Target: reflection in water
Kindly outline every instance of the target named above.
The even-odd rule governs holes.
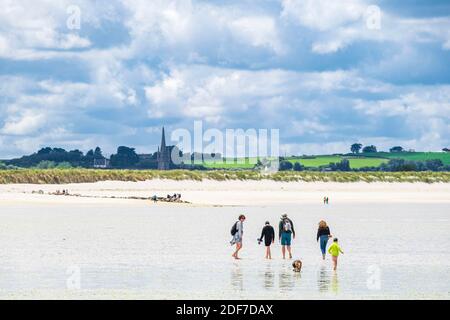
[[[330,282],[331,282],[330,277],[330,272],[327,268],[326,266],[322,265],[318,273],[318,277],[317,281],[318,287],[320,292],[326,292],[329,290]]]
[[[235,262],[233,268],[231,268],[231,286],[235,289],[241,291],[245,290],[244,289],[243,276],[242,270],[239,264]]]
[[[336,271],[332,271],[325,266],[321,266],[318,273],[318,277],[317,281],[319,292],[328,292],[331,286],[331,291],[336,294],[339,292],[339,284],[338,275]]]
[[[301,278],[301,272],[295,272],[289,269],[288,270],[284,269],[286,270],[281,270],[279,274],[279,287],[281,291],[291,291],[296,286],[296,282],[298,282]]]
[[[264,273],[264,288],[266,289],[270,289],[274,288],[275,284],[274,282],[275,275],[270,265],[268,264]]]
[[[331,281],[331,286],[332,290],[336,295],[339,291],[339,286],[338,275],[336,271],[333,271],[333,275]]]

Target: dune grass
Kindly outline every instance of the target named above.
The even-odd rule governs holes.
[[[434,183],[439,182],[450,183],[450,172],[343,172],[281,171],[270,175],[264,174],[258,171],[250,170],[233,171],[229,170],[194,171],[195,170],[172,170],[168,171],[148,170],[104,170],[82,169],[22,169],[18,170],[0,170],[0,184],[53,184],[84,183],[102,181],[142,181],[154,179],[187,180],[191,180],[200,181],[206,179],[221,181],[228,180],[257,180],[266,179],[278,181],[333,182],[416,182]]]

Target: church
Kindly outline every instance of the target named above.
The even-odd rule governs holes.
[[[157,166],[158,170],[170,170],[172,166],[171,155],[172,150],[175,146],[166,146],[165,135],[165,131],[163,126],[162,130],[161,145],[158,149],[157,156]]]

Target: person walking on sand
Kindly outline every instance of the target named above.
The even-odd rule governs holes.
[[[274,243],[275,237],[275,232],[273,227],[271,226],[269,221],[266,221],[261,233],[261,237],[257,240],[260,244],[264,237],[264,240],[266,249],[266,253],[265,258],[268,259],[272,259],[270,246]]]
[[[324,220],[320,220],[318,229],[317,233],[317,237],[316,240],[319,241],[322,254],[323,260],[325,260],[326,252],[326,248],[328,240],[332,237],[329,228]]]
[[[336,238],[333,239],[333,243],[330,247],[328,251],[331,254],[333,263],[333,270],[336,271],[337,269],[337,267],[338,257],[340,253],[344,254],[338,243],[338,239]]]
[[[243,222],[244,222],[246,218],[243,214],[238,217],[238,221],[232,226],[231,233],[233,237],[231,241],[230,240],[231,245],[236,245],[236,248],[235,252],[231,255],[236,259],[240,259],[238,256],[238,252],[242,249],[243,229]]]
[[[287,217],[287,214],[283,214],[279,223],[279,239],[281,242],[283,259],[285,259],[285,255],[286,251],[286,248],[289,254],[289,258],[292,259],[291,246],[292,236],[295,240],[295,234],[294,225],[292,221],[292,220]]]

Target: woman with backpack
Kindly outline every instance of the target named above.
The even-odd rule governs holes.
[[[239,249],[240,251],[242,247],[243,227],[243,222],[244,222],[246,218],[243,214],[238,217],[238,220],[233,226],[231,230],[231,234],[233,237],[231,241],[230,240],[231,245],[236,245],[236,249],[234,253],[231,255],[236,259],[240,259],[238,256]]]
[[[279,239],[281,242],[283,259],[285,259],[285,257],[286,247],[289,254],[289,258],[292,259],[291,246],[291,238],[292,236],[295,240],[295,233],[294,226],[292,220],[287,217],[287,214],[283,214],[280,221],[279,226]]]

